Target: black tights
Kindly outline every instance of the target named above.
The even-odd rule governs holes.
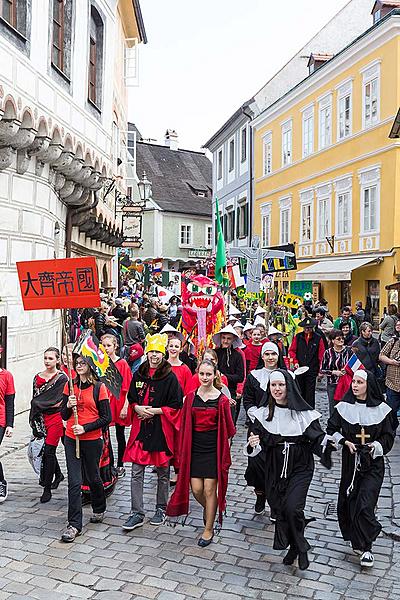
[[[1,482],[5,481],[3,467],[1,461],[0,462],[0,482]],[[0,427],[0,445],[1,445],[5,432],[6,427]]]
[[[123,458],[126,447],[125,426],[120,425],[115,423],[115,428],[117,443],[117,454],[118,458],[117,463],[117,467],[123,467]]]

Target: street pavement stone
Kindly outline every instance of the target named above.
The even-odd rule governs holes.
[[[340,535],[335,512],[340,470],[339,456],[334,454],[334,465],[331,471],[324,470],[317,460],[306,509],[307,515],[317,519],[307,527],[307,535],[311,545],[309,570],[302,572],[295,566],[282,565],[283,553],[272,550],[273,528],[267,514],[259,516],[254,514],[254,494],[245,485],[243,476],[246,460],[242,452],[245,435],[242,417],[233,443],[227,513],[223,528],[209,547],[202,549],[197,546],[202,524],[202,511],[193,501],[186,525],[153,527],[147,521],[143,527],[127,534],[120,528],[130,510],[130,484],[129,469],[110,498],[104,523],[89,524],[90,507],[84,507],[84,533],[74,544],[66,545],[60,542],[60,533],[66,524],[67,492],[65,481],[54,494],[50,504],[40,505],[41,489],[25,455],[30,434],[26,414],[17,415],[15,434],[12,440],[5,440],[0,451],[9,484],[9,498],[0,508],[0,599],[66,600],[72,598],[96,600],[180,600],[194,598],[213,600],[267,599],[272,600],[394,600],[400,597],[400,439],[396,439],[394,450],[386,459],[387,471],[377,512],[385,529],[374,545],[375,567],[370,570],[361,569],[358,561]],[[154,510],[156,477],[149,468],[145,480],[145,499],[149,518]],[[317,406],[323,414],[322,423],[326,421],[326,391],[318,388]],[[59,460],[65,472],[64,452],[59,448]]]

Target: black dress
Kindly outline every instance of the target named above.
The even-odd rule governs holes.
[[[218,426],[218,405],[221,395],[215,399],[211,399],[206,402],[202,400],[197,393],[193,399],[192,412],[193,427],[192,436],[192,448],[190,476],[194,478],[206,478],[217,479],[217,448]]]

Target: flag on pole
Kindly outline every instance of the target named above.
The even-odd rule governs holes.
[[[364,370],[365,368],[361,362],[355,354],[353,354],[350,358],[345,366],[346,369],[350,369],[354,374],[358,369]]]
[[[217,242],[216,247],[215,275],[216,281],[224,287],[229,287],[229,277],[227,269],[227,265],[225,243],[220,219],[218,199],[216,197],[216,203],[215,207],[216,213]]]
[[[89,363],[92,369],[100,380],[105,384],[107,388],[114,396],[119,397],[122,383],[122,378],[118,370],[108,356],[103,345],[99,341],[89,330],[84,330],[75,344],[73,351],[74,354],[79,354],[85,358]]]

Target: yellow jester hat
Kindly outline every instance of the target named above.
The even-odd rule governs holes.
[[[167,334],[160,334],[158,333],[153,335],[147,334],[145,339],[146,345],[145,350],[146,354],[151,351],[155,351],[160,352],[164,354],[166,353],[166,347],[168,342],[168,338]]]

